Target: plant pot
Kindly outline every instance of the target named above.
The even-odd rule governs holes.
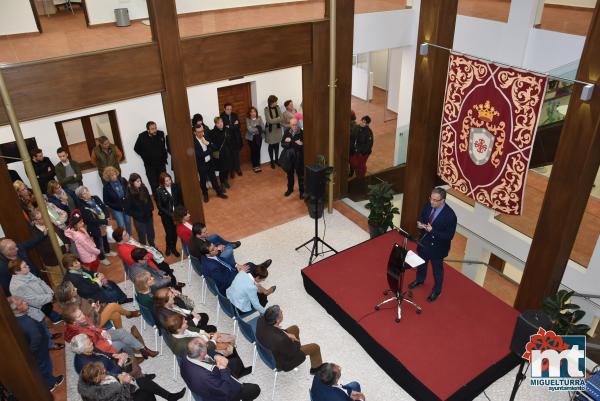
[[[373,225],[370,222],[368,225],[369,228],[370,238],[374,238],[383,234],[387,231],[383,228],[379,226]]]
[[[314,201],[310,201],[306,202],[309,214],[310,217],[314,219],[315,218],[317,219],[322,218],[324,211],[325,206],[325,202],[321,200],[316,203]]]

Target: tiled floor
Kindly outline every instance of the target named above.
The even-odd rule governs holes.
[[[0,63],[15,63],[56,57],[149,42],[151,38],[150,28],[139,21],[133,21],[130,27],[116,27],[110,24],[86,28],[84,13],[76,7],[76,16],[64,10],[48,17],[40,16],[43,33],[0,37]],[[182,37],[238,29],[308,20],[321,18],[324,14],[324,0],[310,0],[305,2],[222,10],[183,15],[179,16],[179,26]],[[545,6],[541,28],[582,35],[586,34],[592,13],[591,9],[576,9]],[[508,0],[459,0],[459,14],[501,21],[507,21],[510,3]],[[363,13],[401,9],[406,8],[406,0],[356,0],[356,13]]]

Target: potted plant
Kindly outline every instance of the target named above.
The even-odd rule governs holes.
[[[369,201],[365,206],[369,211],[368,221],[370,236],[373,238],[386,232],[388,229],[393,227],[393,218],[395,214],[399,214],[399,209],[392,204],[394,193],[392,185],[387,182],[383,181],[377,184],[368,186],[368,197]]]
[[[325,187],[325,194],[323,197],[316,197],[312,194],[305,194],[304,199],[311,218],[318,219],[322,217],[324,212],[326,201],[327,203],[327,191]],[[324,156],[322,155],[317,155],[316,160],[314,166],[320,168],[325,168],[325,186],[329,183],[331,179],[330,177],[333,171],[333,168],[329,167]]]
[[[581,310],[579,305],[569,302],[575,291],[560,290],[553,296],[546,297],[543,302],[543,310],[552,321],[552,330],[559,335],[585,335],[591,328],[586,324],[577,323],[585,316],[585,311]]]

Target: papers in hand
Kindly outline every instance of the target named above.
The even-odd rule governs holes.
[[[405,263],[414,268],[415,267],[419,266],[425,263],[425,260],[424,260],[419,256],[415,253],[413,251],[409,250],[405,258]]]

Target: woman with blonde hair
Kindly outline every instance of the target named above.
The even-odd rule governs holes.
[[[139,304],[147,308],[152,311],[154,307],[154,297],[152,293],[151,289],[154,284],[154,279],[150,273],[146,271],[143,271],[136,274],[134,282],[136,294],[136,299]]]
[[[103,171],[102,177],[104,182],[103,191],[103,201],[110,209],[113,218],[116,222],[118,227],[124,227],[130,236],[132,232],[131,227],[131,218],[126,212],[127,190],[128,184],[126,179],[120,176],[120,171],[112,166],[108,166]]]
[[[46,191],[48,202],[54,205],[68,214],[76,208],[76,204],[71,194],[63,189],[59,182],[55,180],[49,180],[47,187],[47,193]]]

